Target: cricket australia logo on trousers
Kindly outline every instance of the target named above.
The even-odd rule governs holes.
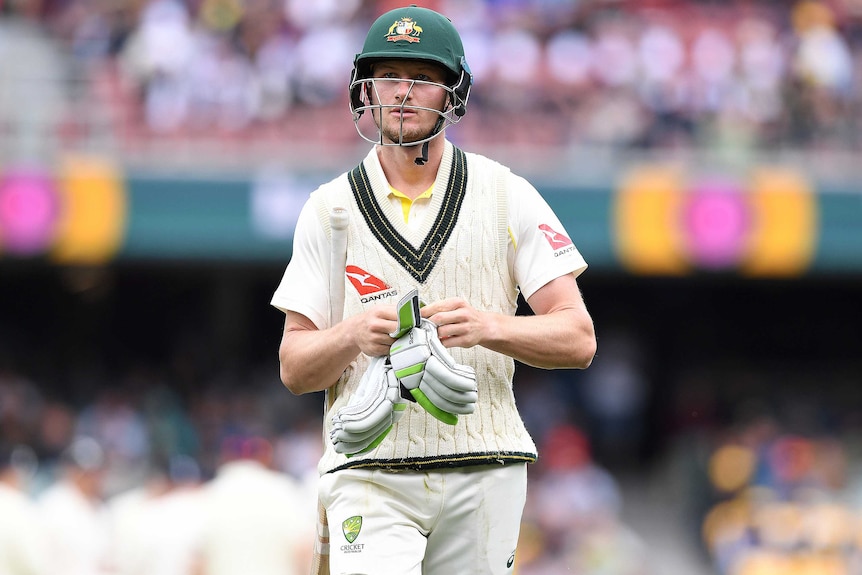
[[[364,544],[358,544],[354,543],[359,535],[362,525],[362,516],[354,516],[347,519],[342,522],[342,532],[348,543],[340,547],[340,550],[345,553],[361,553],[364,547]]]

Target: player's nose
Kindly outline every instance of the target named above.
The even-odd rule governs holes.
[[[403,79],[396,82],[396,86],[395,93],[396,98],[401,101],[409,99],[412,93],[413,84],[412,80],[407,79]]]

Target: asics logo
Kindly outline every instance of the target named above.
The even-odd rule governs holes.
[[[546,224],[539,224],[539,228],[552,248],[552,249],[556,250],[572,244],[572,241],[564,235],[554,230]]]
[[[389,289],[389,287],[384,281],[356,266],[348,265],[345,270],[346,275],[353,286],[361,296],[384,290]]]

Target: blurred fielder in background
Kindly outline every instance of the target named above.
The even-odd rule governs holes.
[[[472,81],[459,34],[445,16],[414,5],[385,13],[372,24],[361,52],[356,56],[349,91],[353,118],[360,136],[375,145],[359,166],[315,190],[298,218],[291,259],[270,303],[287,314],[279,352],[281,381],[294,395],[326,390],[325,452],[320,462],[319,496],[330,525],[329,557],[318,571],[339,574],[397,573],[401,574],[512,573],[527,485],[527,465],[538,453],[516,407],[512,386],[515,360],[542,368],[586,368],[596,351],[594,328],[575,279],[587,265],[548,205],[531,184],[494,161],[459,149],[446,139],[444,130],[464,117]],[[330,215],[336,209],[346,216],[346,259],[336,252]],[[519,292],[534,314],[516,317]],[[331,261],[347,263],[333,272]]]

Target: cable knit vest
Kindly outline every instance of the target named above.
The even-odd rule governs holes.
[[[390,190],[374,149],[359,166],[312,193],[321,222],[329,235],[329,210],[335,206],[348,208],[349,220],[347,263],[385,282],[387,288],[363,295],[345,278],[345,316],[356,314],[373,305],[397,303],[399,296],[415,286],[426,303],[458,295],[478,309],[512,315],[517,307],[517,290],[506,261],[508,227],[505,183],[509,169],[483,156],[464,153],[447,141],[430,204],[421,228],[414,233],[408,229],[400,212],[385,198]],[[536,448],[516,408],[512,387],[514,363],[510,357],[476,346],[469,349],[449,349],[456,361],[476,368],[479,401],[475,413],[461,416],[455,427],[436,420],[415,403],[409,403],[407,412],[378,447],[371,452],[348,458],[335,452],[329,440],[332,413],[348,402],[369,362],[361,353],[329,392],[324,420],[325,452],[318,467],[321,474],[346,468],[369,467],[396,469],[425,469],[495,463],[536,461]]]

